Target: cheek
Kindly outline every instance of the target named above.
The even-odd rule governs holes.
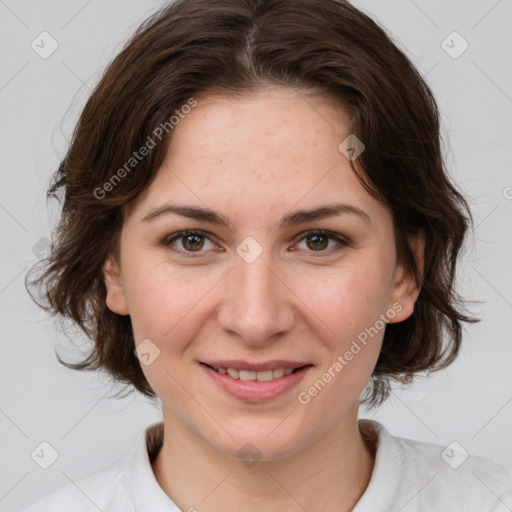
[[[321,410],[332,411],[331,421],[339,419],[354,402],[369,380],[375,367],[380,352],[386,324],[380,316],[386,313],[387,281],[378,280],[379,272],[374,266],[373,270],[355,264],[351,269],[347,267],[317,282],[316,288],[309,286],[307,281],[303,281],[304,285],[300,293],[309,299],[305,302],[311,311],[308,322],[323,346],[325,356],[318,374],[313,377],[302,390],[305,394],[304,400]]]
[[[174,345],[168,341],[185,339],[187,332],[193,333],[195,328],[198,324],[196,316],[201,309],[201,302],[205,299],[215,286],[219,276],[215,280],[212,272],[200,272],[197,268],[191,269],[173,267],[163,264],[157,264],[147,268],[138,268],[134,274],[135,278],[130,281],[128,295],[131,320],[136,340],[147,338],[153,339],[158,343],[165,343],[171,351]]]
[[[374,324],[381,313],[385,313],[389,291],[388,286],[389,279],[384,278],[385,273],[376,264],[348,264],[330,271],[328,276],[319,277],[302,276],[295,281],[293,289],[307,306],[303,311],[312,311],[312,320],[322,334],[323,339],[329,339],[338,344],[346,343],[349,338],[353,337],[366,328]]]

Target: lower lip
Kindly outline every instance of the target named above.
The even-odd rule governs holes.
[[[226,374],[221,374],[201,362],[200,365],[210,378],[220,386],[225,391],[235,398],[248,402],[255,403],[260,403],[278,397],[298,384],[312,366],[303,367],[290,374],[271,381],[246,381],[234,379]]]

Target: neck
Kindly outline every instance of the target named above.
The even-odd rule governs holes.
[[[242,509],[248,512],[261,511],[263,505],[267,512],[281,511],[336,512],[353,510],[368,485],[375,462],[374,448],[370,442],[365,443],[357,424],[357,408],[349,414],[325,436],[316,440],[287,458],[278,460],[261,460],[249,466],[221,452],[191,431],[164,409],[164,443],[153,464],[155,476],[161,487],[182,510],[200,510],[204,512],[233,511]]]

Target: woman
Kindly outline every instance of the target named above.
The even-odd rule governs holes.
[[[72,368],[107,370],[116,380],[162,401],[163,422],[146,428],[127,458],[48,495],[26,510],[193,511],[263,510],[268,511],[498,511],[512,508],[512,472],[485,459],[435,445],[392,436],[379,422],[358,419],[359,403],[376,406],[388,398],[391,380],[409,383],[417,372],[445,369],[456,357],[461,343],[462,322],[472,322],[454,290],[457,257],[472,219],[466,201],[447,176],[440,150],[438,110],[430,89],[410,62],[375,22],[344,0],[180,0],[147,20],[108,68],[83,110],[70,148],[55,177],[50,193],[64,192],[64,204],[55,244],[44,274],[34,284],[45,286],[48,311],[73,319],[95,343],[88,359]]]

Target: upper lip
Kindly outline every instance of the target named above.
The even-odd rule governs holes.
[[[267,371],[281,368],[285,369],[289,368],[294,369],[304,366],[311,365],[311,363],[306,363],[297,361],[281,360],[273,360],[262,362],[251,362],[244,360],[211,360],[209,361],[202,361],[203,363],[216,368],[220,367],[225,368],[230,368],[245,371]]]

